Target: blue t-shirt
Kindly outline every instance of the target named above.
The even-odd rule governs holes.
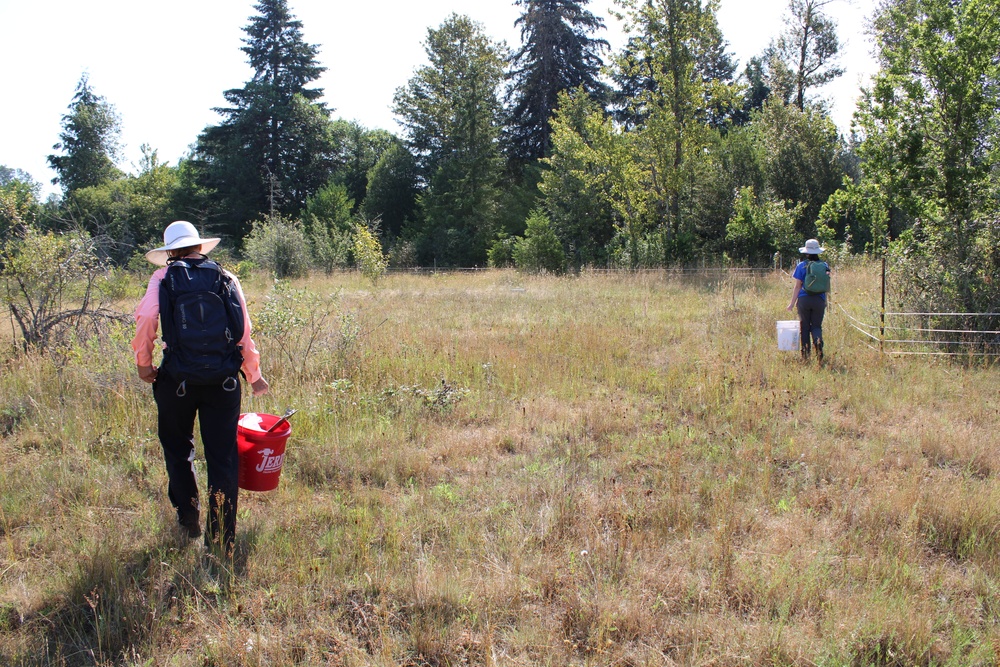
[[[806,275],[809,260],[805,260],[800,262],[796,267],[792,275],[793,278],[803,282]],[[809,295],[803,287],[800,291],[798,297],[801,298]],[[820,293],[819,296],[826,300],[826,293]]]

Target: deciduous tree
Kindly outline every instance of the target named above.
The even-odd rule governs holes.
[[[893,246],[905,296],[921,308],[987,312],[996,312],[1000,291],[995,280],[1000,264],[999,232],[997,222],[1000,185],[997,169],[999,138],[997,116],[1000,98],[1000,4],[997,0],[887,0],[881,5],[874,24],[880,70],[865,91],[854,121],[862,139],[858,148],[864,179],[854,190],[859,211],[862,197],[884,202],[886,208],[867,212],[877,241],[887,243],[887,222],[902,215],[910,225]]]
[[[34,225],[37,219],[39,211],[38,197],[40,190],[40,185],[33,180],[26,172],[0,165],[0,244],[9,238],[10,234],[21,228]]]
[[[416,160],[418,177],[423,188],[421,203],[424,217],[422,235],[422,261],[448,265],[484,265],[486,258],[486,248],[493,235],[497,211],[498,185],[502,162],[498,146],[500,127],[499,87],[503,79],[505,48],[484,35],[481,25],[466,17],[453,14],[437,29],[429,29],[425,48],[430,63],[418,69],[407,85],[397,90],[394,99],[394,110],[405,130],[407,143]]]
[[[733,69],[725,55],[725,46],[716,19],[717,2],[712,0],[618,0],[625,9],[629,29],[636,34],[630,43],[633,47],[616,62],[620,80],[640,76],[644,82],[623,103],[635,137],[623,137],[632,148],[632,159],[646,176],[636,181],[638,189],[629,194],[631,210],[643,209],[650,230],[657,235],[664,262],[690,259],[695,252],[697,230],[702,224],[698,217],[698,186],[712,170],[712,155],[719,138],[720,118],[731,110],[736,97],[731,78]]]
[[[65,215],[79,223],[90,232],[96,249],[103,257],[122,264],[142,246],[148,247],[160,238],[164,221],[182,218],[181,212],[176,205],[181,183],[178,169],[160,161],[156,151],[143,144],[139,175],[125,175],[116,180],[74,190],[64,200]]]

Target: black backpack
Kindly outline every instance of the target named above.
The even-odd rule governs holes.
[[[206,258],[170,260],[159,290],[160,318],[163,340],[166,345],[162,367],[176,381],[199,385],[222,384],[237,377],[243,362],[242,350],[240,343],[244,333],[244,313],[232,277],[221,269],[218,264]]]

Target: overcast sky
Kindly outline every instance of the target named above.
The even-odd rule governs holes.
[[[82,73],[87,72],[92,89],[116,107],[122,119],[125,170],[135,173],[143,143],[157,150],[161,160],[173,164],[186,153],[203,128],[220,120],[211,108],[224,105],[223,90],[240,87],[252,76],[241,43],[256,0],[175,0],[158,3],[127,0],[0,0],[0,92],[0,165],[22,169],[42,184],[45,195],[55,190],[46,160],[61,131],[61,122]],[[289,0],[292,11],[302,23],[305,40],[320,47],[319,60],[328,69],[317,85],[325,89],[325,103],[334,110],[334,116],[357,121],[367,127],[400,131],[390,109],[394,91],[408,81],[416,68],[426,63],[423,43],[429,27],[438,27],[450,13],[464,14],[483,24],[487,34],[516,48],[521,39],[513,24],[521,11],[509,0]],[[822,92],[833,101],[833,118],[846,133],[860,85],[873,72],[870,44],[863,31],[872,0],[835,0],[828,9],[838,22],[838,33],[844,45],[841,61],[847,73]],[[787,0],[722,0],[718,19],[724,35],[741,67],[780,32]],[[592,0],[589,9],[607,20],[606,37],[616,50],[624,41],[619,23],[608,14],[613,0]]]

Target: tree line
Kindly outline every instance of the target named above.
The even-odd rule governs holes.
[[[521,45],[510,51],[468,17],[455,14],[426,32],[426,61],[395,93],[392,109],[402,128],[399,135],[334,118],[315,82],[325,69],[285,0],[260,0],[246,26],[243,50],[255,74],[241,87],[225,91],[220,124],[204,128],[188,157],[168,166],[147,146],[138,174],[124,174],[116,167],[120,118],[83,76],[63,120],[61,138],[49,160],[63,194],[43,205],[29,176],[11,168],[0,170],[0,235],[28,224],[53,231],[70,225],[91,235],[110,259],[121,264],[156,240],[165,221],[184,218],[235,242],[247,256],[283,249],[285,272],[352,265],[358,228],[374,234],[394,266],[506,266],[560,272],[588,266],[653,267],[705,262],[760,265],[793,254],[804,238],[815,237],[841,254],[889,253],[903,299],[950,309],[995,310],[997,259],[997,115],[1000,0],[882,0],[874,10],[871,33],[880,70],[861,94],[849,137],[840,136],[820,91],[839,75],[840,41],[828,9],[835,0],[789,0],[781,28],[764,51],[739,68],[717,23],[718,0],[615,0],[629,39],[616,53],[601,36],[605,23],[588,10],[588,0],[517,0]]]

